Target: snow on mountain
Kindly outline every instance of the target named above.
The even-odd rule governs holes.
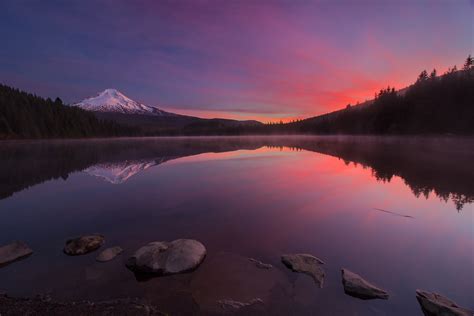
[[[99,164],[88,168],[84,170],[87,174],[101,178],[110,183],[115,184],[119,184],[124,182],[134,175],[143,171],[158,164],[154,161],[140,161],[138,162],[127,162],[115,163]]]
[[[74,105],[88,111],[107,112],[111,112],[127,114],[136,114],[160,116],[176,116],[176,114],[164,111],[156,107],[150,106],[134,101],[115,89],[107,89],[94,97],[88,98]]]

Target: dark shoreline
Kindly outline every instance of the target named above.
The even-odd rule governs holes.
[[[0,294],[0,315],[91,315],[167,315],[159,311],[157,307],[139,299],[133,298],[108,300],[96,302],[88,301],[81,301],[63,302],[54,300],[48,296],[38,296],[31,298],[24,298],[12,297],[6,294]]]

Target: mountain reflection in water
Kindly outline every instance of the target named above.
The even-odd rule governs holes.
[[[390,182],[394,176],[400,176],[416,197],[428,197],[432,192],[444,201],[453,200],[457,210],[461,210],[465,204],[472,203],[474,199],[474,169],[471,164],[474,159],[474,139],[429,138],[365,137],[340,137],[336,136],[314,137],[221,137],[116,139],[30,142],[4,142],[0,144],[0,198],[5,199],[17,192],[49,180],[61,178],[66,180],[71,173],[82,171],[115,184],[123,183],[139,172],[173,159],[200,154],[226,152],[244,149],[251,150],[276,147],[310,151],[343,159],[346,164],[361,165],[372,170],[372,174],[378,181]]]
[[[147,169],[163,162],[164,161],[145,160],[147,161],[127,161],[116,163],[102,163],[91,166],[84,170],[84,172],[90,175],[95,176],[113,184],[118,184],[122,183],[126,181],[133,176]]]

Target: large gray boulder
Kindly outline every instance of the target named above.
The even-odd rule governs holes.
[[[386,291],[374,285],[367,281],[359,275],[346,269],[342,269],[342,281],[344,288],[345,293],[351,296],[356,297],[362,299],[388,299],[389,295]]]
[[[309,254],[286,254],[281,257],[282,262],[290,269],[295,272],[299,272],[307,274],[311,276],[315,282],[321,288],[323,287],[325,272],[323,268],[324,262],[318,258],[315,257]]]
[[[116,246],[115,247],[111,247],[104,250],[96,257],[96,261],[101,262],[105,262],[109,261],[113,259],[117,256],[121,254],[123,251],[122,247]]]
[[[21,241],[15,241],[11,243],[0,247],[0,267],[8,264],[20,259],[28,256],[32,254],[32,249],[28,245]]]
[[[170,242],[156,241],[148,244],[138,249],[127,261],[126,266],[130,269],[136,272],[147,273],[161,275],[166,275],[180,273],[190,271],[194,269],[200,265],[206,256],[206,249],[203,244],[198,241],[190,239],[180,239]]]
[[[104,242],[104,236],[95,234],[97,235],[87,235],[67,240],[65,245],[64,252],[65,253],[72,256],[77,255],[83,255],[91,252],[96,250],[101,247]]]
[[[439,294],[418,289],[416,292],[416,297],[420,305],[425,316],[473,316],[474,312],[467,309],[461,307],[456,303],[445,297]]]

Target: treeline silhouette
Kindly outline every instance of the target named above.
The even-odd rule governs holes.
[[[473,58],[469,55],[462,70],[457,70],[455,66],[440,77],[434,69],[429,76],[425,69],[419,76],[415,84],[401,91],[397,91],[390,87],[380,90],[373,101],[357,106],[348,105],[345,109],[293,123],[271,126],[272,129],[281,132],[309,134],[425,134],[474,134],[474,77]]]
[[[64,105],[61,99],[57,98],[53,102],[50,98],[46,99],[0,84],[0,139],[21,138],[76,138],[101,136],[102,137],[109,136],[136,135],[139,131],[135,128],[123,126],[111,121],[99,120],[91,113],[76,107],[72,107]]]
[[[223,126],[201,124],[199,130],[189,125],[174,132],[178,134],[191,135],[267,135],[290,134],[321,134],[372,135],[444,135],[448,134],[459,135],[474,135],[474,61],[470,54],[465,61],[463,68],[459,71],[455,65],[439,77],[435,68],[429,75],[426,69],[422,71],[413,85],[398,91],[393,87],[388,87],[376,93],[374,99],[361,104],[353,105],[349,104],[343,109],[319,116],[287,123],[282,122],[259,125]]]
[[[433,135],[474,135],[474,76],[473,59],[469,54],[462,69],[458,70],[455,66],[439,77],[435,68],[430,74],[425,70],[421,72],[415,83],[407,88],[397,91],[392,87],[380,90],[372,100],[356,105],[349,104],[343,109],[319,116],[287,123],[275,123],[265,124],[255,121],[239,121],[219,119],[203,119],[195,117],[181,116],[163,118],[140,115],[129,115],[113,113],[90,113],[75,107],[65,106],[58,97],[55,101],[38,97],[0,84],[0,138],[65,138],[127,136],[234,135],[316,134],[389,135],[412,135],[416,134]]]

